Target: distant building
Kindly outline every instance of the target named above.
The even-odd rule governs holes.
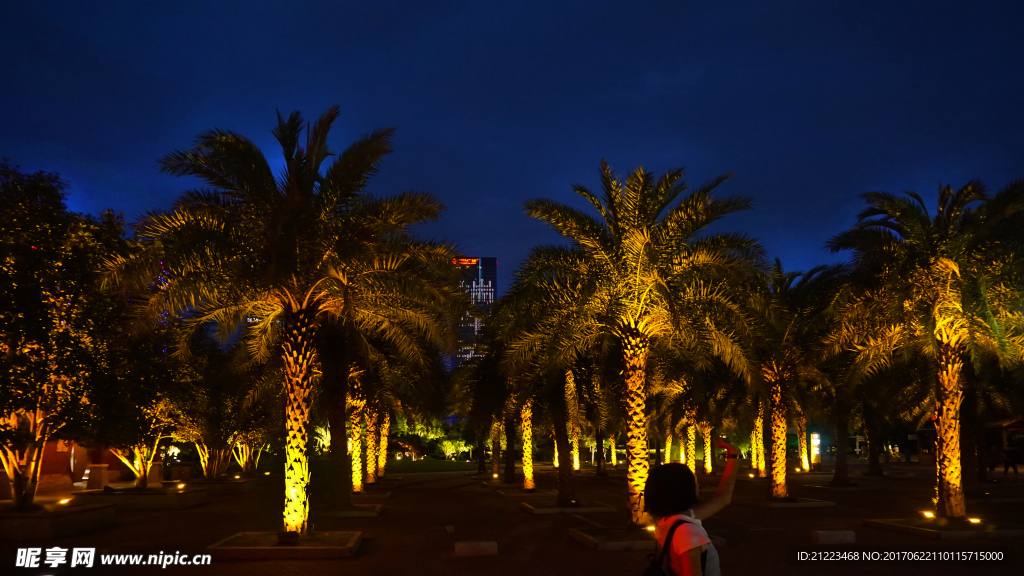
[[[470,296],[474,309],[481,315],[486,315],[490,310],[496,298],[497,278],[497,259],[492,257],[453,258],[453,264],[460,268],[462,273],[462,286]],[[467,314],[460,324],[459,333],[460,341],[454,362],[455,366],[468,359],[476,356],[476,342],[483,330],[483,323],[479,318],[475,318]]]

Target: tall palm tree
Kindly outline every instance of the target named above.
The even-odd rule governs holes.
[[[777,259],[768,277],[763,301],[766,305],[761,337],[758,341],[758,347],[762,378],[767,387],[770,424],[771,468],[771,498],[788,498],[786,455],[786,446],[789,398],[789,390],[804,373],[813,369],[814,358],[813,353],[822,334],[823,313],[831,307],[843,282],[845,269],[841,266],[828,267],[820,266],[806,272],[785,272]]]
[[[714,198],[710,192],[726,178],[719,178],[679,199],[686,190],[682,169],[672,170],[657,180],[640,168],[621,182],[602,161],[603,199],[578,184],[573,190],[593,205],[601,219],[551,200],[532,200],[526,204],[527,214],[544,221],[572,242],[570,247],[537,247],[519,275],[534,297],[543,300],[552,313],[536,330],[510,345],[513,354],[530,354],[538,339],[552,333],[564,365],[590,348],[602,337],[613,337],[622,351],[627,411],[629,505],[634,523],[643,522],[643,492],[648,472],[647,425],[645,411],[647,362],[652,340],[674,334],[683,346],[706,349],[724,359],[735,371],[749,375],[749,365],[740,342],[749,333],[747,317],[729,279],[746,277],[758,271],[763,253],[757,242],[739,234],[705,234],[708,226],[726,215],[750,207],[748,198]]]
[[[990,198],[979,182],[971,182],[956,191],[948,185],[939,189],[936,215],[930,215],[921,197],[912,191],[900,196],[878,191],[862,195],[870,207],[860,213],[857,225],[831,239],[827,245],[832,251],[853,250],[855,263],[872,276],[870,288],[880,305],[874,310],[889,328],[858,343],[858,362],[867,368],[887,364],[891,350],[922,351],[932,359],[938,435],[937,463],[939,515],[962,519],[966,512],[961,473],[960,412],[964,391],[965,362],[979,367],[987,358],[998,358],[1003,365],[1019,360],[1023,345],[1020,279],[1019,230],[1024,220],[1024,181],[1017,181]]]
[[[380,202],[362,193],[369,178],[377,172],[383,156],[391,151],[392,129],[379,130],[359,139],[322,170],[331,153],[326,136],[340,111],[334,106],[309,127],[297,111],[286,119],[280,116],[273,132],[283,151],[284,168],[276,179],[266,158],[253,142],[236,133],[217,129],[200,134],[190,149],[171,153],[160,160],[162,171],[175,176],[197,176],[211,188],[186,191],[170,212],[150,212],[136,229],[147,250],[111,263],[111,278],[143,286],[152,282],[162,261],[168,271],[157,297],[150,298],[149,309],[154,312],[165,306],[173,313],[186,313],[186,328],[214,322],[225,339],[243,326],[252,358],[263,361],[277,354],[283,359],[286,399],[286,446],[284,530],[305,534],[307,527],[309,470],[306,452],[308,423],[318,329],[322,322],[359,314],[347,294],[356,278],[362,279],[376,310],[385,308],[384,300],[398,301],[411,288],[401,269],[411,260],[422,260],[424,267],[436,267],[452,249],[444,244],[425,243],[415,251],[402,247],[370,256],[358,246],[363,239],[384,246],[381,237],[394,239],[392,245],[401,244],[401,231],[414,223],[436,219],[443,206],[428,194],[408,193]],[[399,323],[392,316],[376,317],[368,321],[395,333],[422,320],[422,313],[405,314]],[[352,227],[353,216],[373,211],[374,206],[386,212],[374,221],[381,228],[368,238],[352,237],[353,233],[366,234],[373,226]],[[390,218],[402,216],[398,234]],[[299,141],[305,128],[305,148]]]

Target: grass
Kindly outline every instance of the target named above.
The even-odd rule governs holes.
[[[479,465],[475,462],[440,460],[428,457],[425,457],[415,461],[407,458],[399,459],[389,459],[387,466],[387,474],[390,475],[423,472],[475,471]]]

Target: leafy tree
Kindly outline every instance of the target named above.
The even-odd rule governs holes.
[[[93,374],[101,368],[97,363],[97,353],[104,343],[96,335],[110,303],[98,290],[97,270],[106,254],[118,245],[120,224],[112,213],[105,213],[100,220],[68,212],[64,203],[65,184],[55,175],[41,172],[26,175],[4,162],[0,164],[0,216],[5,224],[0,229],[0,459],[11,482],[15,508],[32,509],[46,440],[62,436],[80,423],[89,411],[88,393]]]

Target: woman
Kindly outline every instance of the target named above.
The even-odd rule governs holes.
[[[645,511],[657,519],[656,534],[659,550],[664,548],[666,537],[673,525],[678,524],[670,543],[668,558],[663,568],[676,576],[721,576],[718,554],[700,521],[716,513],[730,503],[734,489],[738,464],[738,453],[735,447],[719,439],[717,446],[727,450],[727,464],[715,495],[707,502],[698,505],[699,488],[696,478],[692,471],[684,464],[669,464],[651,469],[645,488]]]

